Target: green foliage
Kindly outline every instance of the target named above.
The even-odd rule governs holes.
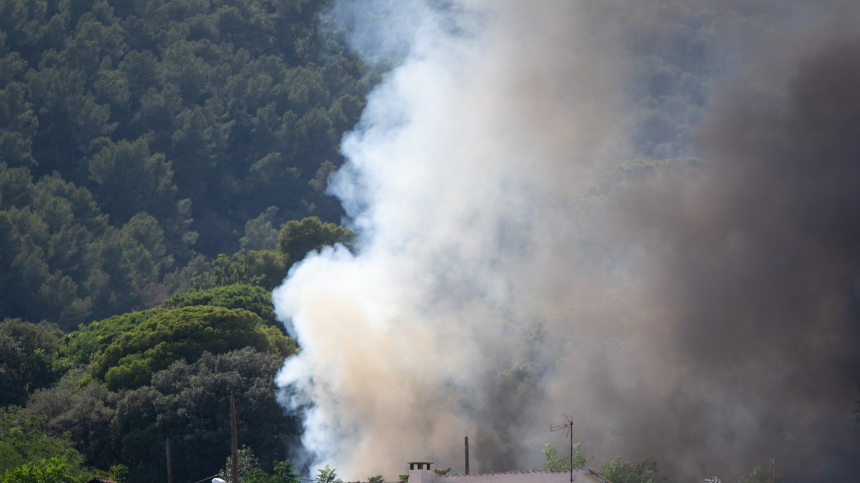
[[[770,461],[768,460],[761,464],[756,466],[752,472],[748,477],[742,476],[739,477],[738,483],[770,483]],[[782,483],[785,478],[784,474],[774,473],[774,483]]]
[[[258,315],[267,325],[280,326],[276,320],[270,292],[262,287],[253,285],[236,284],[216,287],[202,292],[196,291],[175,295],[162,304],[163,309],[173,309],[192,306],[213,306],[234,309],[245,309]]]
[[[183,267],[179,268],[173,272],[169,273],[164,276],[164,285],[169,287],[175,293],[184,293],[195,288],[195,284],[200,285],[200,274],[206,273],[211,271],[213,267],[204,255],[198,255],[193,258]]]
[[[102,317],[137,308],[145,308],[158,304],[167,297],[167,289],[158,282],[165,270],[173,264],[173,256],[168,253],[170,245],[158,220],[143,211],[135,214],[120,228],[109,226],[89,191],[64,181],[57,175],[48,176],[34,184],[29,170],[25,168],[10,169],[0,162],[0,254],[0,289],[4,295],[0,300],[0,316],[53,320],[66,330],[72,329],[91,315]]]
[[[574,452],[572,460],[569,455],[561,455],[552,443],[547,443],[542,451],[545,458],[543,469],[549,471],[554,471],[569,470],[572,462],[573,469],[581,469],[585,468],[589,461],[593,461],[594,457],[588,457],[583,451],[580,443],[575,443],[573,447]]]
[[[315,479],[315,482],[320,483],[342,483],[341,479],[337,477],[335,469],[330,468],[327,464],[324,469],[318,470],[318,474]]]
[[[20,407],[9,406],[0,409],[0,473],[6,472],[6,481],[13,475],[12,481],[32,481],[23,479],[45,472],[45,461],[57,457],[63,462],[63,468],[75,476],[80,476],[84,457],[74,449],[74,444],[67,435],[59,437],[51,437],[43,430],[48,418],[32,414]]]
[[[35,324],[24,322],[19,319],[6,319],[0,323],[0,406],[5,406],[10,404],[23,405],[29,393],[38,388],[47,386],[57,380],[66,369],[54,355],[57,350],[58,342],[62,335],[61,331],[47,323]]]
[[[342,164],[340,137],[358,121],[368,92],[381,80],[380,72],[364,63],[343,42],[342,27],[327,11],[330,0],[223,2],[176,0],[154,2],[5,0],[0,8],[0,255],[0,317],[53,321],[67,331],[86,321],[157,306],[174,290],[187,291],[193,272],[204,273],[196,257],[247,250],[275,250],[278,228],[286,221],[315,215],[326,221],[340,220],[343,211],[336,199],[325,194],[328,176]]]
[[[437,469],[433,471],[439,476],[444,476],[450,473],[451,472],[451,468],[450,467],[446,469]]]
[[[293,472],[294,463],[287,461],[275,462],[273,471],[271,475],[261,468],[258,459],[254,456],[253,452],[250,448],[244,447],[238,450],[237,459],[237,467],[239,475],[239,481],[246,483],[299,483],[299,475]],[[226,461],[225,466],[219,473],[220,478],[230,481],[232,473],[232,457],[228,457]]]
[[[121,398],[120,394],[109,392],[101,382],[90,380],[88,384],[80,384],[81,377],[88,372],[84,367],[68,372],[54,387],[36,390],[28,402],[27,410],[48,418],[44,432],[54,436],[72,437],[76,447],[86,458],[89,464],[102,468],[108,468],[119,463],[118,459],[110,457],[118,451],[111,427],[116,405]]]
[[[240,251],[230,256],[224,254],[220,254],[213,263],[213,267],[211,271],[198,275],[194,282],[194,286],[195,290],[206,290],[211,288],[237,284],[254,285],[259,285],[262,280],[262,276],[257,276],[252,274],[246,262],[244,250]]]
[[[320,250],[324,247],[340,243],[350,248],[356,239],[353,231],[348,228],[330,223],[325,223],[316,217],[308,217],[298,221],[293,220],[286,223],[282,228],[278,237],[280,251],[288,256],[290,260],[295,261],[301,260],[312,250]]]
[[[408,479],[409,475],[407,474],[405,475],[398,475],[399,481],[404,483],[408,482]]]
[[[110,479],[116,483],[124,483],[128,474],[128,467],[119,463],[118,465],[111,466],[104,476],[106,476]]]
[[[60,339],[57,349],[59,355],[76,364],[88,364],[95,359],[122,334],[132,331],[146,321],[168,310],[196,306],[206,306],[223,307],[229,309],[243,309],[258,315],[265,324],[275,327],[282,331],[282,327],[275,319],[270,293],[261,287],[245,285],[228,285],[201,292],[194,291],[174,296],[167,300],[159,307],[137,312],[132,312],[115,316],[84,326]]]
[[[60,341],[58,350],[61,355],[78,364],[89,364],[93,358],[98,356],[122,334],[128,332],[153,316],[163,312],[162,308],[158,307],[149,310],[127,313],[99,321],[93,322],[86,326],[80,326],[78,330],[67,335]]]
[[[292,263],[303,258],[308,252],[339,243],[351,248],[356,236],[350,229],[330,223],[323,223],[318,217],[309,217],[298,221],[290,221],[285,224],[278,235],[278,245],[280,252],[269,250],[256,250],[246,253],[242,250],[231,255],[220,254],[213,263],[212,270],[195,276],[194,285],[195,290],[205,290],[221,286],[234,284],[261,285],[270,291],[280,284],[286,276]],[[272,226],[264,224],[263,228]],[[254,224],[249,222],[249,228]]]
[[[606,464],[600,471],[601,475],[608,480],[614,483],[646,483],[669,482],[669,478],[665,476],[659,476],[657,468],[657,461],[652,457],[646,457],[641,460],[623,461],[620,456]]]
[[[149,384],[153,373],[166,368],[173,362],[182,359],[195,362],[204,352],[219,354],[248,347],[264,352],[271,352],[285,357],[294,353],[296,349],[295,342],[272,327],[265,326],[257,315],[242,309],[230,309],[206,306],[190,306],[162,312],[119,336],[98,358],[93,366],[92,378],[104,381],[109,389],[134,388]]]
[[[255,277],[259,277],[260,285],[267,290],[271,290],[280,285],[286,277],[291,264],[289,257],[276,251],[268,250],[263,250],[259,251],[249,251],[245,259],[245,262],[251,275]]]
[[[174,481],[197,482],[201,475],[212,474],[224,464],[225,454],[229,454],[230,428],[230,394],[235,395],[237,404],[238,438],[257,456],[261,471],[273,472],[273,477],[290,473],[277,472],[275,463],[283,458],[283,442],[298,443],[301,427],[298,418],[285,416],[276,399],[275,375],[283,365],[283,357],[277,354],[263,353],[248,348],[219,355],[205,353],[195,362],[178,361],[152,376],[152,384],[132,390],[110,391],[97,380],[82,389],[74,389],[76,376],[72,373],[55,387],[35,391],[28,404],[29,411],[48,417],[47,430],[52,434],[69,433],[91,465],[101,468],[122,464],[128,467],[127,483],[141,483],[163,479],[165,472],[163,447],[165,439],[170,439]],[[292,479],[286,478],[270,483],[289,483]]]
[[[72,483],[85,481],[85,478],[71,476],[74,470],[64,458],[59,456],[55,456],[48,459],[43,459],[33,463],[27,463],[11,469],[6,470],[2,483]]]
[[[88,162],[90,179],[96,182],[101,203],[114,220],[124,223],[141,210],[163,219],[170,219],[177,216],[178,202],[175,198],[177,193],[177,188],[173,183],[173,169],[162,153],[151,154],[148,144],[144,138],[139,138],[132,143],[122,140],[116,143],[106,139],[103,147]]]
[[[278,238],[278,230],[273,227],[272,223],[272,219],[277,211],[277,207],[269,207],[271,208],[256,218],[250,219],[245,225],[245,236],[240,239],[240,245],[242,249],[249,250],[273,250],[277,248]]]
[[[268,479],[268,481],[263,483],[299,483],[299,475],[295,473],[293,469],[294,465],[295,464],[287,460],[275,463],[273,473]]]
[[[259,461],[254,455],[252,450],[247,447],[238,448],[237,455],[237,469],[240,481],[247,481],[248,473],[257,473],[253,470],[259,470]],[[224,466],[218,473],[219,477],[227,481],[231,481],[232,473],[232,456],[228,456]]]
[[[259,468],[251,468],[244,477],[240,477],[240,481],[244,481],[248,483],[299,483],[299,475],[294,473],[292,469],[294,464],[288,461],[276,463],[275,467],[274,474],[270,475]]]
[[[384,479],[382,475],[378,475],[374,476],[368,477],[368,483],[383,483]]]

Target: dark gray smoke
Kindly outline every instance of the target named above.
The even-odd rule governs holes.
[[[473,469],[498,471],[539,467],[544,442],[565,443],[546,429],[564,411],[577,421],[576,439],[602,464],[611,458],[656,456],[662,470],[685,479],[717,475],[729,482],[771,456],[782,472],[801,478],[849,481],[860,451],[860,441],[852,435],[851,411],[860,375],[858,331],[860,288],[860,37],[857,8],[843,3],[697,2],[476,2],[344,2],[335,10],[351,21],[361,47],[404,56],[370,98],[360,125],[342,141],[348,164],[332,179],[333,193],[341,198],[363,243],[357,256],[340,247],[306,259],[275,294],[277,312],[300,342],[303,353],[287,362],[278,382],[293,393],[289,405],[307,404],[304,443],[320,465],[331,464],[353,479],[381,473],[392,479],[407,461],[429,460],[462,472],[462,436],[472,435]]]

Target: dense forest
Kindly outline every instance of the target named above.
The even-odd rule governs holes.
[[[158,305],[172,293],[189,289],[194,272],[201,275],[218,254],[277,248],[277,228],[289,220],[315,216],[326,222],[338,222],[343,212],[336,200],[325,194],[327,178],[341,163],[339,139],[358,120],[366,95],[381,75],[343,47],[336,26],[320,17],[327,1],[87,1],[1,0],[0,5],[0,269],[0,316],[56,322],[66,332],[85,322]]]
[[[298,348],[275,320],[270,291],[282,281],[291,265],[311,250],[336,243],[352,244],[352,232],[337,225],[343,213],[338,201],[325,194],[328,176],[340,166],[339,138],[357,122],[369,91],[381,78],[381,67],[368,65],[344,46],[342,29],[326,16],[329,0],[134,0],[0,0],[0,343],[0,479],[4,481],[84,481],[95,473],[130,483],[163,479],[165,439],[172,442],[174,481],[195,481],[219,471],[229,450],[229,396],[237,396],[240,440],[251,464],[242,477],[249,481],[285,483],[295,478],[291,464],[284,463],[287,445],[297,443],[301,426],[277,402],[274,374]]]

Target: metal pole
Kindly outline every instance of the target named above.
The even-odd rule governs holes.
[[[573,424],[572,420],[569,421],[570,439],[570,482],[573,483],[573,441],[572,443],[573,437]]]
[[[466,436],[465,439],[465,474],[469,476],[469,451],[468,436]]]
[[[231,395],[230,399],[231,411],[231,420],[232,442],[232,483],[238,483],[238,460],[237,437],[236,408],[235,401],[235,397]]]
[[[171,464],[170,447],[170,443],[169,439],[166,439],[166,452],[167,474],[167,479],[168,483],[172,483],[171,470]]]

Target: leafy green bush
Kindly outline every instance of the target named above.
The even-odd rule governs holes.
[[[315,483],[342,483],[342,481],[337,475],[335,469],[329,467],[327,464],[324,469],[319,469],[318,474],[315,479]]]
[[[292,262],[288,256],[273,250],[259,250],[257,251],[249,251],[245,259],[249,272],[252,276],[259,277],[260,285],[270,291],[282,283],[287,274]]]
[[[0,473],[5,472],[4,481],[32,481],[27,479],[40,475],[50,474],[58,468],[49,469],[45,461],[57,457],[63,462],[62,466],[72,476],[82,476],[83,456],[75,450],[74,444],[67,436],[51,437],[43,430],[49,418],[32,414],[20,407],[10,406],[0,409]]]
[[[278,236],[279,244],[279,250],[295,262],[301,260],[311,251],[315,250],[319,251],[325,246],[330,246],[341,243],[350,248],[355,240],[355,233],[348,228],[331,223],[325,223],[315,216],[305,218],[299,221],[291,220],[283,226]]]
[[[58,349],[60,354],[75,363],[82,364],[88,364],[93,358],[97,356],[117,338],[155,315],[164,311],[161,307],[137,312],[131,312],[115,316],[99,321],[93,322],[86,326],[81,325],[78,330],[67,335],[61,340]]]
[[[38,388],[48,386],[59,378],[66,368],[55,356],[59,340],[63,333],[59,329],[46,323],[34,324],[15,319],[6,319],[0,323],[0,406],[5,406],[10,404],[23,405],[29,393]]]
[[[271,352],[285,357],[294,353],[296,349],[295,342],[272,327],[267,327],[257,315],[246,310],[204,306],[192,306],[162,312],[118,337],[97,360],[92,369],[92,378],[104,381],[111,390],[122,388],[136,388],[149,383],[153,373],[166,368],[173,362],[182,359],[192,362],[196,360],[205,352],[219,354],[248,347],[264,352]]]
[[[6,470],[2,483],[73,483],[86,481],[86,477],[81,476],[75,477],[73,474],[75,469],[71,467],[65,458],[59,456],[55,456],[48,459],[44,459],[30,463],[26,463],[17,467]]]
[[[206,291],[215,288],[224,286],[241,284],[246,285],[260,285],[263,277],[253,275],[246,261],[244,250],[240,250],[232,255],[220,254],[212,263],[212,268],[210,271],[195,275],[193,279],[193,290],[198,291]]]
[[[654,457],[647,457],[640,460],[623,461],[621,456],[611,461],[600,470],[601,475],[608,480],[614,483],[650,483],[667,482],[672,481],[667,477],[658,475],[657,463]]]
[[[543,469],[549,471],[570,470],[572,461],[574,469],[584,469],[588,463],[589,459],[593,461],[594,457],[589,458],[583,451],[580,443],[575,443],[573,447],[574,453],[572,460],[568,455],[561,455],[552,443],[547,443],[542,451],[545,458]]]
[[[259,462],[251,449],[246,446],[238,450],[237,459],[237,466],[239,481],[245,483],[299,483],[299,475],[293,472],[294,463],[287,460],[274,463],[273,474],[269,474],[260,467]],[[219,473],[219,477],[230,482],[232,470],[232,457],[228,457],[223,468]]]
[[[242,284],[236,284],[216,287],[205,291],[193,291],[173,296],[162,304],[163,309],[173,309],[192,306],[200,306],[204,305],[222,307],[232,309],[244,309],[254,313],[258,316],[268,325],[279,326],[275,318],[270,292],[262,287]]]
[[[193,291],[171,297],[159,307],[143,311],[126,313],[91,323],[67,335],[60,340],[58,350],[60,355],[77,364],[87,364],[97,357],[121,335],[132,330],[151,318],[168,310],[186,307],[207,305],[235,309],[244,309],[254,313],[266,323],[283,331],[282,326],[276,321],[270,295],[263,287],[237,284],[218,287],[204,291]]]
[[[236,396],[238,439],[256,455],[261,470],[278,476],[277,463],[283,459],[284,443],[298,444],[302,426],[296,416],[286,416],[276,397],[278,390],[273,380],[285,361],[280,354],[263,353],[247,348],[217,355],[206,352],[195,362],[178,361],[152,376],[150,385],[131,390],[110,391],[97,380],[80,390],[74,387],[77,376],[71,374],[54,387],[36,391],[30,398],[27,410],[49,419],[45,429],[52,435],[70,434],[89,464],[101,469],[121,464],[128,467],[127,483],[143,483],[163,479],[166,470],[163,451],[165,439],[170,439],[174,482],[193,482],[199,480],[201,475],[214,475],[222,466],[230,446],[230,395]],[[290,483],[271,479],[269,483]]]

